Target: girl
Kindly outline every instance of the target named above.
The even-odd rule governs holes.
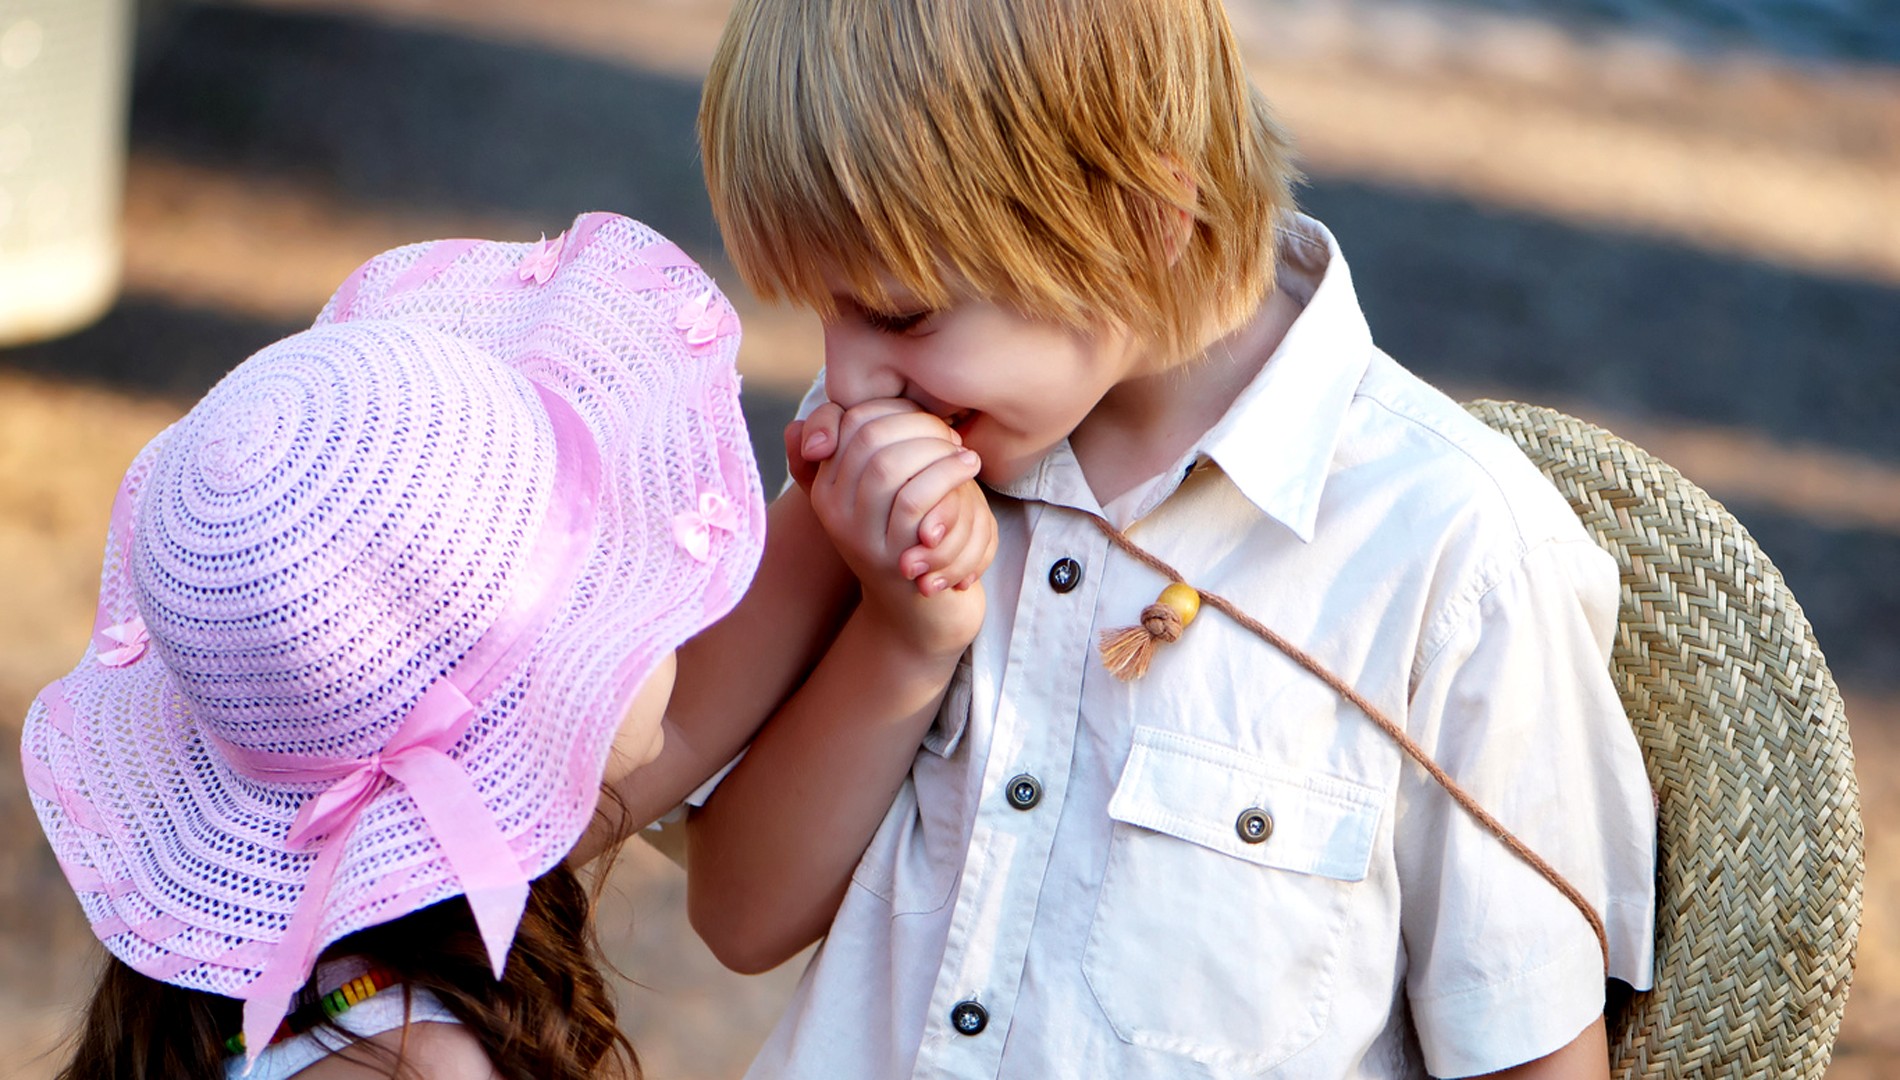
[[[38,695],[24,727],[22,759],[42,829],[110,956],[65,1077],[582,1077],[638,1074],[593,953],[588,895],[565,860],[592,823],[595,849],[622,830],[595,806],[604,782],[638,795],[622,819],[678,801],[746,735],[698,730],[676,750],[666,737],[674,649],[733,605],[760,558],[764,508],[736,393],[737,319],[712,282],[671,244],[635,221],[594,213],[540,245],[442,240],[375,257],[345,282],[313,327],[251,356],[136,458],[112,511],[94,638],[77,668]]]

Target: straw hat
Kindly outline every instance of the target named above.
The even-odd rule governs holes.
[[[315,325],[250,357],[142,452],[127,473],[110,522],[94,638],[76,668],[36,698],[24,728],[22,757],[36,813],[101,942],[135,970],[169,983],[244,999],[246,1046],[257,1053],[329,942],[456,895],[466,895],[499,976],[532,880],[562,859],[591,820],[613,737],[633,694],[661,657],[732,607],[761,553],[765,510],[736,391],[737,318],[703,272],[647,227],[596,213],[542,244],[446,241],[389,251],[351,275]]]
[[[1818,1078],[1826,1071],[1850,983],[1859,925],[1863,852],[1858,792],[1842,702],[1802,611],[1761,549],[1726,509],[1667,465],[1609,432],[1550,409],[1477,400],[1465,408],[1511,437],[1567,497],[1589,531],[1622,565],[1622,599],[1612,672],[1642,749],[1659,808],[1656,983],[1611,1018],[1612,1066],[1616,1077]]]

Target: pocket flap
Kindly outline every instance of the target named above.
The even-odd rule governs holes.
[[[1136,727],[1131,751],[1107,810],[1113,820],[1168,834],[1254,864],[1348,881],[1365,879],[1384,801],[1376,788],[1343,779],[1284,767],[1215,742],[1146,726]],[[1241,838],[1242,817],[1252,810],[1265,811],[1271,826],[1264,840],[1253,844]]]

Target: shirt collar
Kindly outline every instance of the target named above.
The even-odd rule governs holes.
[[[1252,504],[1306,541],[1313,537],[1322,492],[1350,403],[1369,365],[1373,345],[1370,330],[1359,307],[1346,263],[1331,232],[1315,219],[1295,214],[1277,229],[1281,287],[1312,290],[1303,309],[1258,374],[1198,444],[1199,452],[1214,461]]]
[[[1174,480],[1145,501],[1143,513],[1166,498],[1196,459],[1211,459],[1252,504],[1307,542],[1313,537],[1321,495],[1347,409],[1371,359],[1372,339],[1335,238],[1325,226],[1306,215],[1290,214],[1276,230],[1279,266],[1278,287],[1305,301],[1302,310],[1268,360],[1221,417],[1172,470]],[[1065,506],[1100,515],[1100,507],[1065,439],[1022,477],[995,490],[1004,495]]]

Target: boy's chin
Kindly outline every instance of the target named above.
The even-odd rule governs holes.
[[[1036,459],[1021,461],[1008,461],[991,465],[986,458],[984,466],[979,470],[976,479],[984,485],[993,489],[1013,484],[1029,473],[1036,463]]]

